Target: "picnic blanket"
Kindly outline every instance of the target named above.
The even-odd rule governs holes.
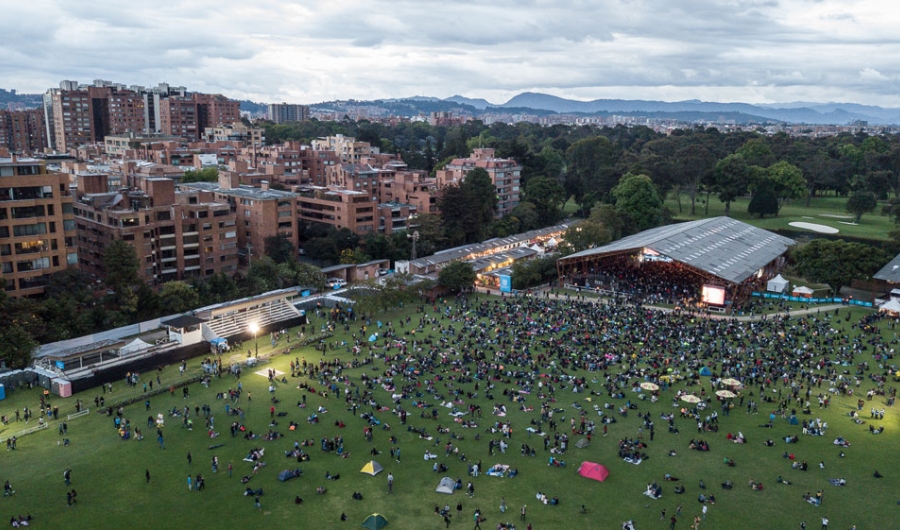
[[[832,479],[828,479],[828,480],[832,485],[837,486],[842,486],[846,485],[846,480],[844,479],[830,478]]]

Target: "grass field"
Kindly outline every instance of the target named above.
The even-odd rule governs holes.
[[[853,215],[846,212],[845,207],[847,199],[843,197],[813,197],[808,208],[804,200],[795,201],[785,204],[777,216],[767,216],[761,220],[758,216],[752,216],[747,212],[748,198],[740,198],[731,205],[731,217],[768,230],[786,229],[799,232],[808,231],[800,228],[789,226],[790,222],[804,222],[824,225],[840,231],[834,237],[843,236],[866,239],[887,240],[889,232],[896,229],[892,219],[881,214],[880,207],[875,211],[864,215],[859,223],[855,225]],[[724,215],[725,205],[714,195],[710,195],[708,213],[706,213],[705,195],[698,196],[695,215],[690,216],[690,198],[684,193],[681,198],[681,210],[673,196],[667,200],[666,205],[673,213],[676,219],[689,220]],[[816,234],[810,231],[810,235]]]
[[[479,396],[462,400],[484,409],[477,428],[462,428],[440,407],[437,421],[419,417],[423,411],[406,399],[402,404],[409,412],[407,427],[388,411],[374,414],[392,430],[375,429],[373,442],[366,442],[359,413],[373,410],[364,405],[355,416],[346,410],[343,399],[307,393],[307,409],[298,408],[301,382],[322,390],[319,380],[288,377],[288,384],[277,383],[278,411],[288,412],[273,429],[287,435],[275,442],[230,437],[229,424],[237,418],[224,415],[226,401],[215,396],[239,384],[232,376],[213,379],[209,388],[191,383],[187,400],[180,391],[153,397],[149,413],[142,400],[125,408],[125,417],[144,431],[145,440],[120,441],[109,417],[94,412],[94,396],[103,394],[107,403],[140,395],[141,391],[115,382],[112,395],[90,390],[68,399],[53,398],[61,417],[73,412],[76,397],[92,408],[92,414],[68,421],[70,447],[60,446],[56,420],[46,430],[19,438],[17,451],[3,451],[0,480],[10,480],[17,493],[0,501],[0,518],[31,513],[38,528],[184,528],[217,526],[227,528],[357,528],[368,514],[378,511],[389,519],[389,529],[444,528],[443,519],[434,514],[434,505],[450,504],[454,515],[451,528],[472,528],[472,511],[478,507],[488,519],[481,527],[493,529],[506,520],[525,530],[517,514],[524,503],[533,529],[588,528],[619,529],[623,520],[634,519],[637,529],[668,528],[668,517],[684,507],[676,528],[685,529],[700,511],[698,482],[702,478],[718,499],[703,523],[702,529],[795,529],[803,519],[814,529],[823,515],[829,517],[832,529],[894,528],[899,517],[900,468],[896,462],[900,421],[891,407],[882,421],[887,433],[875,437],[847,417],[857,397],[835,397],[830,408],[812,410],[830,425],[825,437],[801,436],[797,445],[785,445],[783,438],[801,431],[778,416],[772,429],[762,429],[772,405],[760,404],[759,414],[748,414],[739,406],[727,418],[720,413],[720,432],[697,435],[695,421],[676,418],[681,434],[669,434],[659,415],[678,411],[671,401],[683,382],[665,390],[656,404],[629,392],[620,400],[557,389],[553,406],[560,433],[569,432],[568,419],[578,416],[577,403],[599,427],[591,445],[584,449],[570,448],[561,458],[566,467],[549,467],[541,438],[524,431],[539,416],[541,400],[533,393],[524,402],[536,410],[524,413],[502,393],[505,388],[517,395],[516,379],[495,381],[494,401],[485,398],[485,381],[459,382],[462,372],[442,370],[419,377],[417,391],[424,392],[425,378],[440,377],[435,390],[447,396],[453,387]],[[245,426],[258,434],[270,430],[268,378],[246,369],[240,380],[244,390]],[[196,418],[193,432],[180,427],[180,419],[166,416],[165,451],[157,445],[155,429],[147,429],[147,416],[177,408],[210,405],[220,437],[210,440],[203,427],[203,416]],[[637,467],[617,457],[617,440],[638,435],[638,413],[648,412],[658,429],[646,452],[651,456]],[[436,433],[439,423],[460,438],[452,440],[469,461],[508,464],[520,470],[517,478],[467,477],[467,463],[443,453],[449,435]],[[265,465],[248,485],[265,491],[258,511],[239,478],[251,474],[251,464],[242,460],[253,446],[265,448]],[[488,440],[501,438],[485,431],[497,420],[511,420],[514,431],[507,454],[488,456]],[[629,399],[639,407],[618,418],[605,438],[593,405],[623,405]],[[290,372],[289,361],[297,357],[317,364],[322,354],[305,347],[288,356],[279,355],[257,369]],[[38,405],[39,389],[12,392],[0,405],[3,414]],[[474,482],[475,498],[458,491],[452,497],[433,492],[443,475]],[[854,325],[866,312],[862,309],[842,309],[830,326],[856,337],[859,332]],[[199,359],[190,359],[184,376],[173,365],[158,374],[164,387],[200,373]],[[604,483],[581,478],[576,472],[582,460],[603,463],[611,472]],[[300,464],[283,456],[297,440],[313,439],[310,461]],[[377,359],[373,364],[343,371],[357,385],[363,372],[373,377],[385,373],[385,362]],[[320,438],[342,435],[348,459],[319,450]],[[423,458],[426,449],[436,453],[450,471],[438,476]],[[789,450],[810,464],[809,472],[793,471],[782,453]],[[414,306],[380,315],[381,320],[418,319]],[[200,473],[207,479],[205,492],[188,491],[186,477]],[[663,485],[664,498],[654,501],[641,494],[652,480]],[[372,457],[386,469],[375,478],[358,472]],[[688,441],[699,435],[711,444],[710,452],[688,451]],[[820,508],[803,501],[801,495],[822,489],[826,497]],[[283,483],[275,478],[280,471],[300,467],[305,476]],[[602,391],[602,373],[573,372],[585,376],[591,390]],[[843,459],[831,441],[842,435],[852,443]],[[749,442],[740,446],[726,441],[727,432],[744,432]],[[440,442],[423,440],[406,427],[427,428]],[[561,500],[558,506],[543,505],[534,498],[538,491]],[[329,410],[315,426],[307,418],[320,404]],[[1,427],[3,440],[25,427],[21,422]],[[391,435],[396,436],[402,462],[389,458]],[[375,385],[377,402],[391,407],[390,393]],[[342,347],[326,355],[346,362],[353,357]],[[494,402],[508,407],[505,419],[491,415]],[[520,456],[521,443],[536,447],[537,457]],[[66,491],[78,490],[77,505],[66,507]],[[868,418],[869,406],[884,407],[882,397],[865,405],[860,417]],[[395,476],[395,495],[387,495],[387,472]],[[765,483],[764,491],[753,491],[746,485],[751,479]],[[273,350],[264,336],[259,342],[261,357]],[[879,371],[869,352],[856,357]],[[846,478],[847,486],[831,486],[828,478]],[[718,485],[727,479],[735,482],[732,491],[721,490]],[[72,486],[66,487],[62,474],[72,468]],[[212,474],[211,457],[219,456],[219,472]],[[788,486],[774,483],[779,474],[794,483]],[[686,495],[673,494],[675,484],[686,486]],[[682,480],[676,483],[662,481],[666,472]],[[325,473],[340,474],[340,481],[325,481]],[[498,512],[502,496],[509,508],[505,515]],[[883,336],[893,340],[893,333],[883,321]],[[428,325],[417,334],[439,336]],[[297,431],[288,432],[288,421],[300,423]],[[335,339],[346,340],[350,334],[339,329]],[[774,448],[762,444],[767,437],[778,441]],[[734,458],[737,467],[724,466],[724,458]],[[461,518],[456,516],[457,501],[465,507]],[[157,374],[148,372],[141,381],[155,380]],[[327,487],[327,494],[316,495],[316,486]],[[350,498],[354,491],[363,494],[361,502]],[[229,461],[235,466],[232,478],[226,471]],[[878,480],[872,476],[876,468],[886,477]],[[435,403],[432,395],[414,399]],[[293,503],[297,494],[305,500],[301,506]],[[666,523],[659,519],[662,509],[667,509]],[[383,454],[371,457],[373,447]]]

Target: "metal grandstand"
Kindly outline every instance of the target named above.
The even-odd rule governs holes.
[[[632,255],[637,259],[643,256],[660,256],[655,260],[670,260],[686,265],[705,278],[724,284],[737,297],[739,286],[757,277],[764,279],[778,270],[782,264],[782,256],[795,242],[791,239],[728,217],[723,216],[658,227],[619,240],[604,246],[579,252],[558,260],[557,265],[561,281],[588,274],[592,270],[602,269],[602,260],[611,256]]]

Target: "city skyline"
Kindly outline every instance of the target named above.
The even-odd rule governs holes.
[[[885,1],[797,0],[789,2],[704,0],[530,1],[499,0],[486,5],[475,2],[339,1],[313,6],[264,0],[252,3],[200,0],[135,9],[107,0],[94,1],[89,8],[70,0],[41,0],[4,6],[5,18],[13,20],[0,47],[5,60],[0,68],[5,87],[38,94],[68,78],[89,84],[94,78],[150,86],[163,82],[235,98],[266,102],[313,103],[338,99],[366,99],[461,95],[500,104],[526,90],[582,100],[602,98],[623,99],[738,101],[750,103],[843,102],[900,107],[895,87],[900,72],[892,59],[900,44],[893,28],[899,17]]]

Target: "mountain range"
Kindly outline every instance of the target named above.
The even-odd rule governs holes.
[[[542,93],[524,92],[501,104],[493,104],[483,99],[474,99],[456,95],[443,100],[468,105],[484,111],[495,109],[523,108],[565,113],[595,114],[600,113],[621,114],[650,113],[700,113],[713,115],[718,114],[739,114],[766,120],[795,123],[845,125],[858,120],[867,121],[871,124],[900,124],[900,109],[850,103],[826,103],[798,102],[770,104],[724,103],[695,100],[672,102],[641,100],[599,99],[588,101],[568,99]]]

